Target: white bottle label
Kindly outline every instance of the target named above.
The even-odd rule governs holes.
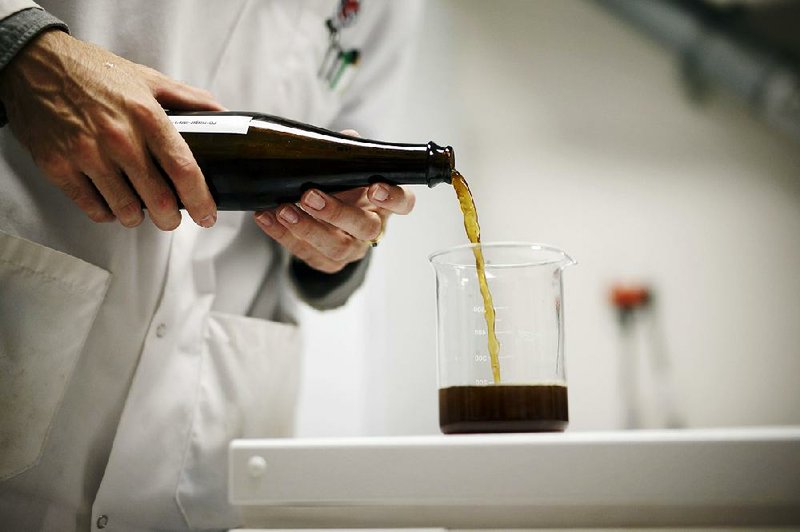
[[[168,116],[178,131],[184,133],[215,133],[246,134],[248,130],[252,117],[244,116],[193,115],[191,116]]]

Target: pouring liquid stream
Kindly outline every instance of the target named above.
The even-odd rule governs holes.
[[[477,213],[472,195],[465,179],[459,172],[454,170],[452,174],[452,184],[455,189],[463,215],[465,229],[470,242],[477,245],[473,247],[480,290],[482,296],[484,308],[484,314],[487,326],[488,348],[493,379],[494,384],[499,384],[501,380],[499,360],[499,353],[500,345],[497,339],[495,329],[495,311],[491,295],[486,278],[484,258],[480,242],[480,227],[478,222]]]

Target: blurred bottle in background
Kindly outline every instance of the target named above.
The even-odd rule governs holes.
[[[675,385],[671,370],[669,356],[661,329],[655,302],[654,290],[646,284],[628,284],[616,283],[610,289],[610,301],[616,312],[619,338],[618,375],[624,429],[659,428],[681,428],[684,424],[677,405]]]

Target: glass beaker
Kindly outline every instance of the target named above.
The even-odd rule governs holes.
[[[443,433],[563,431],[568,423],[567,389],[564,362],[563,291],[562,271],[576,262],[560,249],[540,244],[513,242],[462,245],[435,253],[428,257],[436,273],[438,374],[440,427]],[[499,345],[499,381],[493,374],[488,346],[488,329],[477,273],[474,251],[477,246],[481,247],[485,263],[486,276],[496,314],[495,329]]]

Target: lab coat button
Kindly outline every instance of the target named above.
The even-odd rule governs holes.
[[[156,335],[159,339],[165,336],[167,327],[165,323],[162,323],[157,326],[156,331]]]
[[[267,463],[265,459],[261,456],[256,455],[250,458],[247,465],[248,472],[251,478],[257,478],[261,477],[264,473],[267,467]]]
[[[108,523],[108,517],[105,515],[100,515],[96,521],[96,525],[98,529],[105,529]]]

